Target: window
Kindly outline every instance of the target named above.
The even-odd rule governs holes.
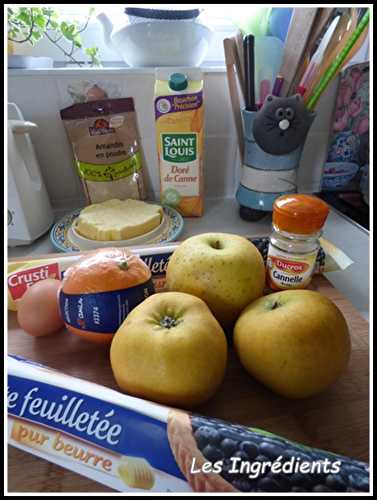
[[[237,9],[246,8],[242,6],[206,5],[176,4],[158,4],[159,8],[163,9],[201,8],[201,18],[213,28],[214,34],[210,47],[203,65],[216,66],[224,64],[223,39],[237,30],[232,17]],[[95,12],[82,36],[84,46],[98,46],[101,60],[104,66],[120,66],[125,64],[117,53],[106,45],[101,25],[95,16],[102,12],[106,13],[116,29],[127,22],[127,17],[124,12],[125,5],[113,4],[95,5]],[[60,51],[44,38],[34,46],[27,44],[15,44],[15,54],[20,54],[36,56],[47,56],[53,58],[56,66],[65,66],[68,62],[67,57]],[[86,19],[90,6],[89,4],[73,5],[65,5],[51,4],[52,8],[59,11],[60,15],[70,20],[76,20],[84,23]],[[76,59],[83,61],[89,60],[82,50],[75,52]],[[157,4],[127,4],[127,6],[148,7],[156,8]]]
[[[242,19],[245,15],[246,8],[249,16],[252,9],[260,10],[263,6],[243,5],[181,4],[126,4],[131,6],[167,9],[198,8],[202,9],[201,18],[214,29],[213,38],[204,62],[202,66],[224,66],[223,39],[236,31],[236,21]],[[85,47],[95,46],[99,48],[99,53],[103,66],[125,66],[120,56],[106,44],[102,28],[95,15],[105,12],[116,28],[129,22],[124,11],[125,4],[95,5],[95,12],[82,36],[83,43]],[[33,46],[27,43],[21,44],[14,44],[14,54],[52,57],[56,66],[65,66],[70,63],[65,55],[44,37],[37,45]],[[87,4],[73,5],[65,4],[51,4],[52,8],[59,11],[61,15],[71,21],[75,19],[84,23],[91,5]],[[368,36],[360,50],[348,64],[369,60],[369,38]],[[86,62],[89,58],[80,50],[74,53],[77,60]]]

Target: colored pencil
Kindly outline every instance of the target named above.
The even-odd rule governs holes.
[[[318,100],[329,84],[342,68],[343,65],[348,55],[357,41],[369,24],[370,12],[368,9],[345,46],[330,66],[325,72],[310,96],[309,95],[306,104],[306,105],[309,110],[313,110]]]
[[[275,80],[273,88],[272,93],[274,96],[280,96],[282,87],[283,85],[284,79],[282,75],[277,75],[276,79]]]

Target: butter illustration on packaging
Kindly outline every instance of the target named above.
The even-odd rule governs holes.
[[[155,481],[155,477],[152,469],[149,463],[144,458],[128,457],[122,457],[118,470],[119,477],[123,480],[126,485],[132,488],[136,488],[148,490],[152,489]]]
[[[198,69],[176,68],[161,68],[156,70],[155,95],[155,114],[158,158],[160,173],[161,202],[177,209],[185,216],[201,216],[203,212],[203,157],[204,135],[203,80],[202,72]]]

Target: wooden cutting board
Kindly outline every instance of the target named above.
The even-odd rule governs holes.
[[[322,276],[316,276],[311,287],[326,295],[336,303],[346,317],[352,337],[352,355],[348,369],[338,382],[320,395],[303,400],[290,400],[277,396],[247,375],[232,352],[223,386],[211,401],[197,409],[198,413],[268,430],[310,446],[321,448],[369,462],[369,348],[368,337],[369,325],[353,306]],[[72,375],[111,387],[116,388],[109,363],[109,348],[91,344],[65,331],[49,337],[41,338],[30,337],[18,327],[15,313],[9,313],[9,353],[23,356]],[[9,446],[8,465],[8,492],[107,492],[112,490],[100,484]]]

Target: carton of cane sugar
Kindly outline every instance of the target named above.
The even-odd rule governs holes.
[[[155,95],[155,114],[157,147],[160,176],[161,202],[176,208],[183,216],[201,216],[203,212],[203,152],[204,136],[203,77],[202,73],[199,69],[175,68],[162,68],[156,70]]]

